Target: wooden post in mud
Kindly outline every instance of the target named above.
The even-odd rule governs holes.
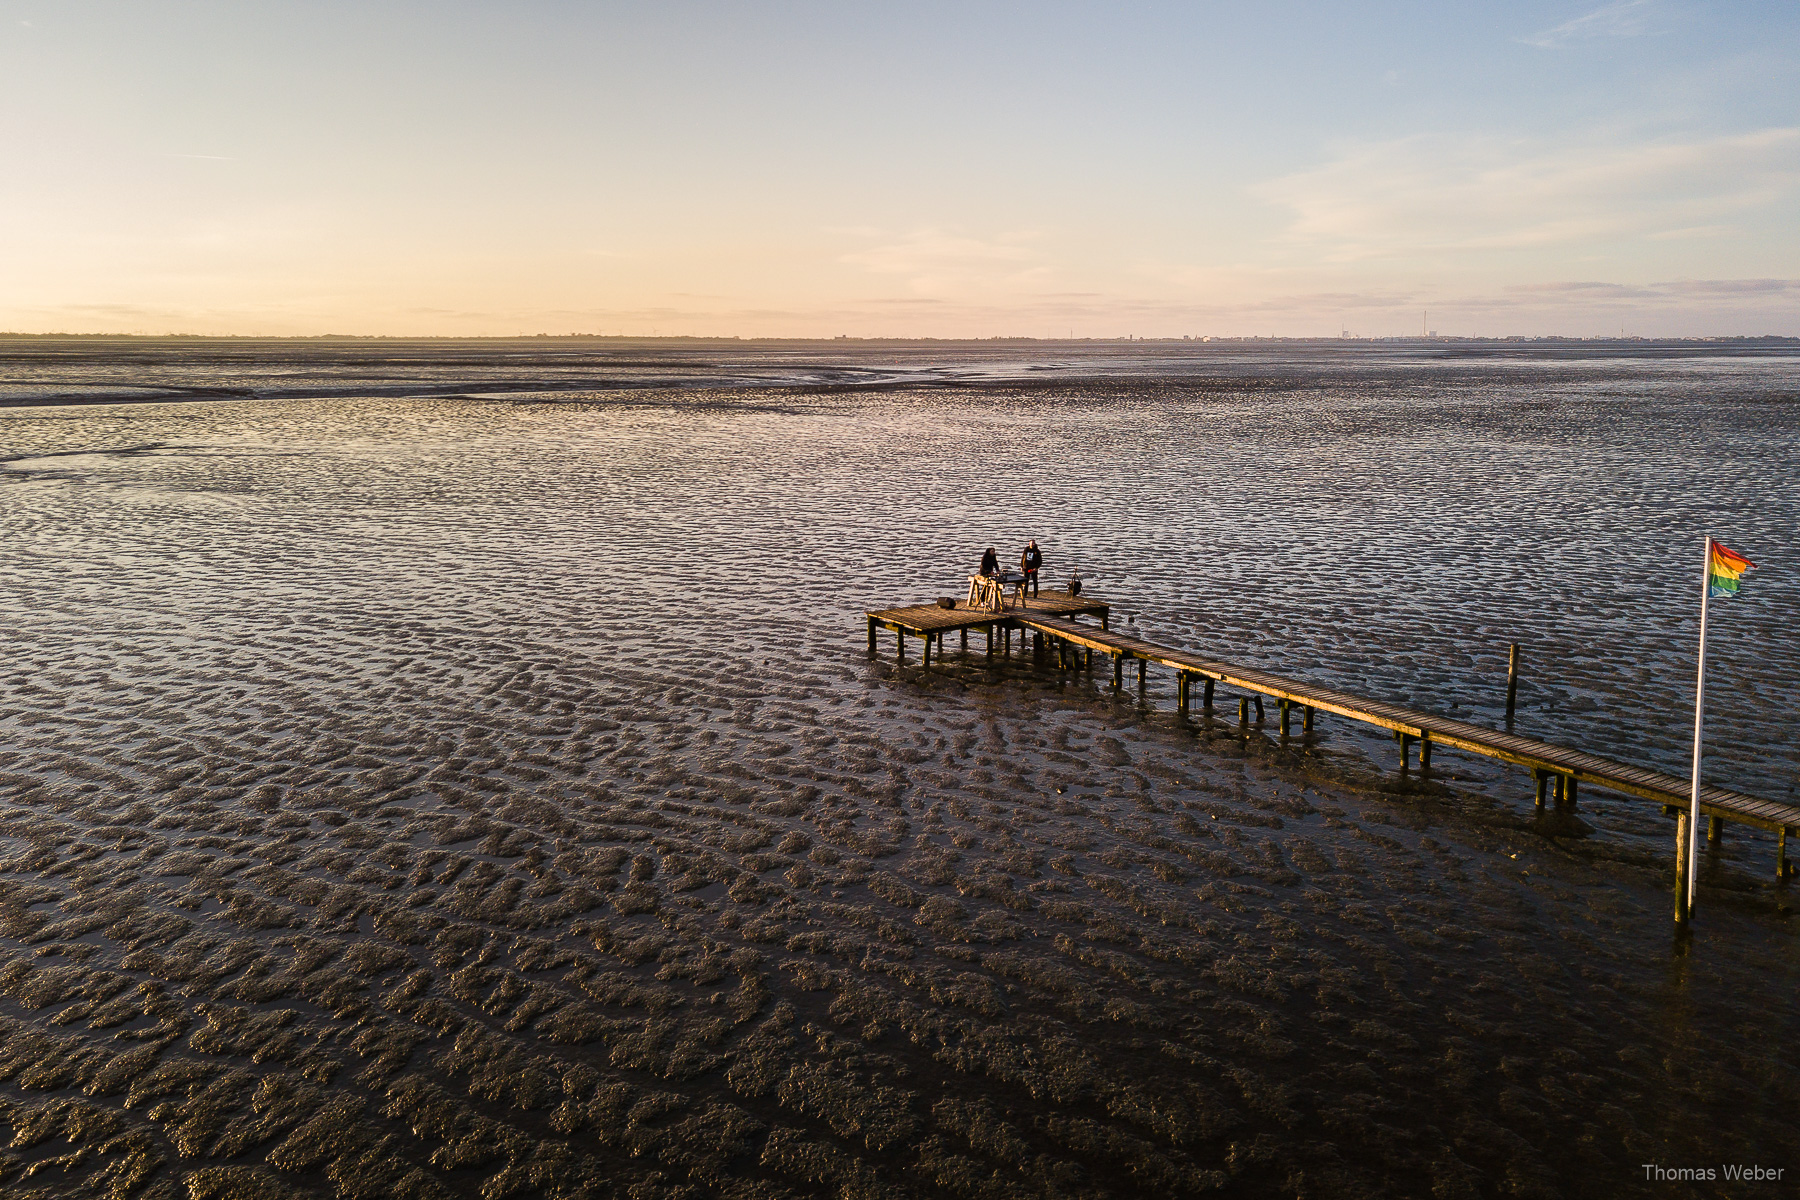
[[[1205,711],[1211,712],[1214,706],[1214,695],[1215,681],[1209,677],[1205,681],[1203,691],[1203,707]]]
[[[1290,728],[1290,701],[1281,698],[1278,702],[1279,716],[1279,735],[1284,739],[1289,736]]]
[[[1505,715],[1509,722],[1513,720],[1515,711],[1520,654],[1518,643],[1511,643],[1509,647],[1509,668]]]
[[[868,618],[868,652],[872,658],[877,652],[877,631],[878,627],[875,618]]]
[[[1114,670],[1113,675],[1113,686],[1115,690],[1122,688],[1123,680],[1123,668],[1124,656],[1120,654],[1113,654],[1113,661]]]
[[[1421,772],[1429,771],[1431,766],[1432,743],[1429,733],[1422,733],[1420,740],[1418,764]]]
[[[1313,730],[1314,726],[1314,715],[1315,711],[1312,705],[1304,706],[1303,724],[1302,726],[1303,732],[1309,732]]]
[[[985,633],[986,653],[987,657],[992,658],[994,651],[994,627],[992,623],[985,625]]]
[[[1246,698],[1240,698],[1239,722],[1241,726],[1247,726],[1249,722],[1249,700]]]
[[[966,627],[961,630],[961,650],[966,652],[968,648],[968,630]]]
[[[1565,809],[1572,812],[1578,807],[1578,782],[1573,774],[1565,777],[1563,789],[1563,805]]]
[[[1178,712],[1184,718],[1188,715],[1190,706],[1190,685],[1191,677],[1187,671],[1178,671]]]
[[[1687,926],[1692,914],[1687,898],[1689,891],[1688,877],[1691,866],[1688,855],[1690,814],[1686,808],[1677,808],[1675,895],[1675,920],[1678,926]]]
[[[1262,724],[1265,719],[1265,715],[1262,697],[1259,693],[1251,698],[1254,705],[1256,714],[1256,720],[1258,724]]]
[[[1410,769],[1410,746],[1413,736],[1401,731],[1396,731],[1395,735],[1400,745],[1400,768],[1403,773]]]
[[[896,629],[896,663],[903,663],[905,650],[904,646],[905,634],[903,630]]]
[[[926,633],[923,638],[922,661],[922,666],[926,668],[930,668],[931,662],[932,650],[934,638],[932,634]]]
[[[1535,806],[1540,812],[1545,808],[1549,776],[1543,769],[1534,769],[1533,773],[1536,793]]]
[[[1787,854],[1788,828],[1782,825],[1777,834],[1776,860],[1776,876],[1778,881],[1785,882],[1794,872],[1788,861]]]
[[[1137,671],[1138,679],[1138,687],[1140,692],[1145,690],[1147,685],[1146,678],[1147,661],[1139,658]]]

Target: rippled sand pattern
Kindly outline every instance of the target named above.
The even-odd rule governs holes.
[[[1718,624],[1718,781],[1791,797],[1796,773],[1796,370],[1780,363],[1227,366],[1171,375],[881,392],[757,389],[433,399],[272,400],[0,410],[0,578],[7,652],[0,687],[0,1191],[8,1197],[667,1197],[1600,1196],[1645,1190],[1642,1166],[1759,1162],[1796,1172],[1795,925],[1765,837],[1733,831],[1708,860],[1699,939],[1682,955],[1669,934],[1669,822],[1643,803],[1584,795],[1585,840],[1533,828],[1527,777],[1450,755],[1429,785],[1400,779],[1388,744],[1329,720],[1305,743],[1174,721],[1169,681],[1117,701],[1093,678],[953,652],[931,673],[865,657],[861,609],[954,592],[982,545],[1044,541],[1053,578],[1077,556],[1124,623],[1156,638],[1493,721],[1509,639],[1529,646],[1522,730],[1681,771],[1700,533],[1705,525],[1764,564]]]

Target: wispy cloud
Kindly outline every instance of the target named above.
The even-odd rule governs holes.
[[[1651,0],[1617,0],[1617,1],[1548,29],[1517,40],[1529,45],[1546,49],[1562,48],[1573,42],[1603,38],[1635,37],[1654,32],[1651,26],[1653,11]]]
[[[1428,252],[1510,249],[1622,237],[1670,238],[1724,235],[1732,230],[1727,218],[1781,202],[1800,189],[1800,126],[1695,141],[1606,146],[1430,136],[1347,148],[1336,161],[1260,185],[1255,193],[1294,212],[1287,238],[1319,248],[1328,260],[1345,261]]]

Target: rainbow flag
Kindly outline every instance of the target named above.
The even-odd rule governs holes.
[[[1709,541],[1708,595],[1712,597],[1726,597],[1735,595],[1739,590],[1739,581],[1745,570],[1753,568],[1755,564],[1716,541]]]

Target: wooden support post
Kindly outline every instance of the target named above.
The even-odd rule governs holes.
[[[1303,726],[1302,724],[1303,731],[1308,732],[1312,731],[1314,727],[1314,715],[1315,711],[1313,706],[1308,705],[1304,707]]]
[[[994,627],[992,623],[985,625],[985,633],[986,653],[987,657],[992,658],[994,651]]]
[[[1188,715],[1190,704],[1190,675],[1185,671],[1178,671],[1178,712],[1184,718]]]
[[[1147,664],[1146,660],[1138,659],[1138,687],[1140,691],[1144,691],[1146,687],[1146,672]]]
[[[1215,680],[1209,677],[1205,681],[1203,691],[1203,708],[1210,712],[1214,706],[1214,698]]]
[[[1544,809],[1546,802],[1546,794],[1549,783],[1549,774],[1541,769],[1533,769],[1536,794],[1536,808],[1540,811]]]
[[[1123,676],[1123,666],[1124,656],[1120,654],[1113,654],[1113,661],[1114,668],[1113,677],[1113,688],[1118,689],[1122,688]]]
[[[1258,724],[1263,723],[1265,716],[1262,698],[1259,694],[1251,698],[1256,710],[1256,720]]]
[[[873,618],[869,618],[867,623],[868,625],[868,651],[871,657],[877,653],[877,621]]]
[[[1410,747],[1412,736],[1402,731],[1396,731],[1396,737],[1400,746],[1400,764],[1402,772],[1410,770]]]
[[[1676,840],[1675,903],[1675,920],[1678,926],[1685,927],[1691,918],[1691,910],[1687,902],[1688,892],[1688,874],[1692,865],[1688,859],[1690,814],[1685,807],[1678,810]]]
[[[1520,653],[1518,643],[1511,643],[1509,647],[1509,671],[1505,714],[1509,723],[1514,717],[1515,711]]]
[[[1278,701],[1279,715],[1279,728],[1280,736],[1285,739],[1289,736],[1290,712],[1290,704],[1286,699],[1282,699]]]
[[[1573,811],[1577,808],[1578,800],[1578,780],[1572,775],[1565,777],[1563,789],[1563,807],[1569,811]]]
[[[896,628],[896,659],[897,663],[903,662],[905,650],[904,644],[905,636],[904,630]]]
[[[961,650],[966,652],[968,648],[968,628],[964,627],[961,631]]]
[[[1109,611],[1100,613],[1102,628],[1104,631],[1109,629]]]
[[[930,632],[926,632],[923,636],[922,665],[926,669],[930,668],[934,636]]]
[[[1432,742],[1428,733],[1423,733],[1419,739],[1420,743],[1418,761],[1421,772],[1429,771],[1431,766]]]
[[[1776,853],[1776,872],[1778,881],[1784,882],[1795,873],[1795,869],[1789,864],[1787,856],[1787,848],[1789,829],[1783,825],[1778,831]]]
[[[1084,669],[1091,671],[1093,663],[1092,659],[1093,651],[1091,647],[1083,649],[1082,653]]]
[[[1708,815],[1707,842],[1715,847],[1721,843],[1724,823],[1717,815]]]
[[[1246,698],[1240,698],[1240,704],[1239,719],[1240,725],[1247,725],[1249,721],[1249,700]]]

